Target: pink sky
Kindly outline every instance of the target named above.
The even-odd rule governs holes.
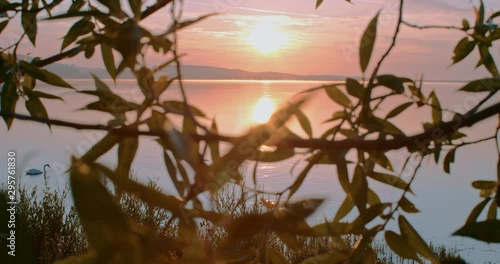
[[[325,0],[320,9],[315,10],[315,0],[288,1],[284,0],[185,0],[185,16],[190,18],[213,12],[219,12],[219,15],[208,19],[183,31],[180,38],[180,50],[188,55],[182,60],[186,64],[215,66],[253,71],[274,71],[301,74],[323,74],[361,76],[358,60],[358,45],[362,32],[377,10],[382,9],[382,14],[379,21],[377,45],[372,58],[371,67],[389,45],[397,17],[397,0],[353,0],[353,4],[338,0]],[[384,65],[382,72],[389,72],[413,78],[422,74],[428,79],[469,79],[486,75],[486,71],[480,69],[472,71],[478,59],[475,51],[472,57],[450,68],[453,47],[463,35],[460,31],[432,30],[421,31],[403,26],[397,47]],[[409,22],[424,25],[460,25],[462,18],[466,18],[473,23],[474,17],[471,6],[478,1],[462,0],[406,0],[404,19]],[[41,24],[36,49],[28,42],[24,42],[19,51],[43,57],[58,53],[60,46],[60,40],[72,24],[72,20],[60,20]],[[263,54],[257,51],[247,39],[256,25],[270,23],[288,36],[288,44],[271,54]],[[153,31],[165,28],[170,23],[169,10],[165,9],[144,21],[143,25]],[[20,33],[19,21],[13,25],[9,25],[0,38],[0,46],[4,46]],[[96,67],[103,66],[99,55],[93,60],[86,60],[81,56],[70,60],[72,64]],[[500,0],[486,0],[487,14],[500,8]],[[498,44],[492,48],[494,58],[500,62],[500,48]],[[157,55],[149,57],[152,63],[159,63],[166,59]]]

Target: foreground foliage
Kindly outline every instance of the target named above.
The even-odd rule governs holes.
[[[481,58],[476,67],[486,68],[492,77],[472,81],[460,89],[464,92],[481,94],[482,100],[465,112],[452,111],[442,105],[436,92],[424,93],[422,80],[416,81],[402,76],[378,74],[383,61],[393,51],[401,26],[419,27],[404,21],[404,1],[401,0],[396,28],[391,45],[377,63],[372,62],[380,11],[371,20],[361,38],[359,62],[364,81],[348,78],[344,83],[321,86],[303,92],[273,114],[269,122],[255,127],[240,137],[229,137],[218,134],[216,120],[209,120],[204,112],[189,104],[185,94],[177,48],[177,32],[209,16],[187,21],[180,19],[179,6],[183,1],[159,0],[148,6],[140,0],[118,1],[73,0],[67,9],[61,1],[27,0],[16,2],[0,1],[0,32],[19,15],[24,31],[17,43],[2,50],[0,65],[2,88],[0,113],[9,129],[15,119],[31,120],[53,126],[64,126],[79,129],[107,130],[108,134],[81,157],[71,156],[70,183],[76,210],[92,250],[59,263],[90,262],[142,263],[152,261],[169,262],[161,257],[164,252],[174,252],[185,263],[245,262],[249,259],[265,263],[288,263],[282,251],[270,245],[258,254],[252,250],[237,250],[231,256],[225,245],[239,245],[252,237],[269,234],[276,237],[291,249],[299,249],[300,237],[324,237],[338,243],[338,250],[323,252],[305,259],[303,263],[376,263],[376,254],[372,242],[377,234],[383,233],[388,246],[401,257],[421,262],[425,259],[435,264],[440,261],[412,226],[406,215],[419,212],[412,202],[412,184],[425,157],[433,157],[449,174],[456,153],[466,146],[488,140],[495,141],[498,147],[498,128],[487,138],[472,141],[462,130],[500,113],[500,103],[493,100],[500,87],[498,68],[490,52],[494,41],[500,39],[500,30],[495,23],[500,12],[487,16],[482,2],[474,9],[477,18],[472,24],[465,19],[460,27],[444,27],[464,32],[454,51],[453,63],[458,63],[476,49]],[[246,162],[275,162],[305,153],[306,166],[285,190],[274,194],[276,203],[268,210],[239,217],[209,208],[199,199],[208,193],[212,199],[228,183],[245,185],[239,167]],[[101,55],[110,76],[114,79],[125,70],[132,72],[143,95],[142,103],[129,102],[113,92],[104,82],[94,76],[96,90],[77,90],[64,80],[42,67],[82,53],[88,58]],[[338,180],[346,197],[335,217],[322,224],[309,226],[305,220],[322,202],[321,198],[290,202],[316,164],[326,164],[336,169]],[[454,234],[489,242],[500,242],[500,223],[498,219],[500,168],[497,176],[475,181],[473,185],[484,199],[472,211],[464,226]],[[75,123],[50,119],[41,99],[62,99],[37,88],[36,83],[41,82],[95,97],[96,101],[87,105],[83,111],[93,110],[108,113],[112,116],[107,126]],[[153,137],[161,147],[169,177],[178,193],[168,194],[142,184],[129,177],[130,168],[138,150],[140,137]],[[39,20],[55,21],[70,18],[77,19],[61,43],[61,53],[48,58],[22,59],[17,54],[18,45],[25,37],[36,47],[37,25]],[[158,232],[155,223],[145,223],[126,214],[127,210],[119,202],[125,195],[133,195],[149,206],[168,211],[168,220],[176,225],[175,234]],[[318,138],[314,138],[311,124],[300,108],[314,92],[323,92],[331,99],[332,109],[338,109],[327,122],[331,127]],[[411,136],[406,135],[392,120],[414,107],[424,107],[430,110],[432,122],[424,123],[421,133]],[[154,34],[139,22],[166,6],[170,7],[172,22],[160,34]],[[200,220],[224,231],[228,234],[218,239],[219,246],[214,249],[198,237]],[[401,191],[400,199],[384,203],[370,187],[373,180]],[[109,168],[99,162],[99,158],[117,145],[117,169]],[[143,55],[148,51],[160,54],[166,58],[165,63],[147,68]],[[399,149],[406,161],[401,171],[396,173],[388,153]],[[309,138],[303,139],[287,128],[287,120],[296,117]],[[181,101],[168,100],[173,84],[177,83],[184,97]],[[387,113],[379,109],[393,97],[403,103]],[[178,75],[174,77],[161,76],[160,69],[174,64]],[[30,116],[15,113],[19,101],[24,102]],[[352,234],[357,240],[351,248],[341,237]],[[102,182],[103,176],[115,185],[111,193]],[[352,210],[359,213],[353,220],[342,221]],[[398,223],[398,230],[386,230],[390,220]],[[487,206],[488,212],[486,221],[477,219]],[[275,151],[262,151],[261,145],[276,146]],[[220,151],[221,143],[230,143],[229,151]],[[171,120],[181,116],[180,126]],[[401,176],[411,174],[410,181],[405,181]],[[258,183],[254,172],[253,183]],[[371,64],[374,71],[367,72]],[[317,1],[318,8],[323,1]]]
[[[67,195],[67,190],[28,188],[23,185],[20,189],[19,208],[17,215],[19,225],[17,230],[22,230],[22,237],[18,240],[20,244],[18,249],[23,252],[13,263],[50,263],[70,257],[76,254],[84,254],[90,250],[87,239],[78,220],[75,207],[68,204]],[[338,242],[329,237],[299,237],[297,245],[300,250],[287,247],[277,236],[270,232],[256,235],[232,245],[223,245],[222,243],[228,234],[224,228],[219,228],[206,221],[198,223],[199,231],[197,236],[207,244],[213,253],[223,251],[226,258],[236,261],[241,252],[254,252],[248,258],[239,260],[250,261],[267,248],[272,248],[283,255],[285,259],[291,263],[301,263],[306,259],[319,254],[337,250]],[[214,198],[213,203],[214,211],[226,214],[235,218],[240,218],[255,214],[259,214],[267,210],[265,197],[262,193],[250,198],[250,192],[233,185],[224,187]],[[125,193],[118,202],[125,215],[138,222],[155,230],[156,233],[166,236],[175,236],[176,224],[170,221],[169,212],[157,207],[153,207],[131,195]],[[377,263],[384,264],[401,263],[411,263],[391,253],[385,245],[375,242],[374,246],[377,256]],[[450,263],[465,263],[458,254],[456,250],[443,247],[435,247],[431,243],[430,247],[441,260],[455,260]],[[155,257],[150,263],[164,262],[173,263],[182,261],[181,252],[165,251]],[[353,236],[342,236],[342,242],[352,248],[357,237]],[[159,189],[155,182],[150,181],[148,186],[154,189]],[[2,261],[10,263],[8,257],[3,255]]]

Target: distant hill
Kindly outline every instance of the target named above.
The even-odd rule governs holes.
[[[312,80],[323,81],[342,80],[346,78],[344,76],[326,75],[300,75],[276,72],[252,72],[236,69],[231,69],[207,66],[183,65],[181,69],[184,79],[188,79],[227,80]],[[85,79],[90,78],[90,72],[101,78],[110,78],[105,69],[99,68],[88,68],[65,64],[56,63],[48,66],[45,68],[65,78],[70,79]],[[174,67],[168,67],[160,73],[175,77],[176,72]],[[134,78],[133,77],[130,72],[124,72],[117,78],[124,79]]]

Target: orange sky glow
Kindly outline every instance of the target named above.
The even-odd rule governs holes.
[[[209,13],[218,12],[217,16],[212,17],[183,31],[180,35],[180,51],[188,55],[183,58],[184,64],[214,66],[252,71],[273,71],[308,75],[317,74],[360,76],[358,57],[358,43],[364,29],[377,10],[382,10],[379,21],[377,45],[373,55],[374,59],[379,58],[390,42],[397,16],[397,0],[378,1],[358,0],[350,4],[345,1],[325,0],[323,5],[316,11],[314,0],[301,1],[231,0],[185,0],[184,17],[192,18]],[[444,80],[457,79],[467,79],[487,75],[483,69],[473,70],[478,58],[475,54],[461,63],[450,67],[454,45],[463,37],[460,31],[432,30],[424,31],[403,27],[396,48],[384,65],[382,72],[390,72],[414,78],[422,74],[427,78]],[[462,18],[473,21],[472,5],[478,1],[460,0],[407,0],[405,8],[405,20],[418,24],[460,25]],[[38,46],[35,50],[28,41],[23,42],[19,51],[42,57],[56,54],[59,50],[59,44],[54,46],[54,41],[62,38],[74,21],[70,20],[40,23]],[[162,31],[170,22],[169,9],[164,10],[144,21],[142,25],[153,31]],[[5,46],[21,32],[20,25],[9,26],[0,37],[0,46]],[[100,55],[90,61],[79,56],[69,60],[69,63],[92,67],[103,67]],[[487,12],[500,7],[500,2],[495,0],[486,0],[485,5],[490,8]],[[154,54],[149,54],[150,63],[160,63],[166,59]],[[500,58],[500,47],[493,47],[493,58]]]

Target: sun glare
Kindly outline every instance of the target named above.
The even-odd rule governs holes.
[[[252,115],[252,121],[256,122],[257,123],[263,123],[267,122],[273,113],[275,109],[275,105],[271,99],[267,97],[263,97],[258,101],[254,107]]]
[[[248,43],[257,51],[263,54],[270,54],[275,52],[283,48],[288,45],[289,39],[289,35],[277,26],[272,24],[258,24],[253,27],[247,39]]]

